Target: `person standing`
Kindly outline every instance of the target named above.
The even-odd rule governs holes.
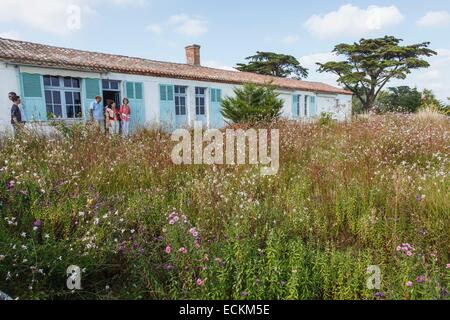
[[[11,108],[11,124],[13,128],[13,133],[14,137],[20,132],[23,126],[23,123],[22,116],[20,108],[21,100],[19,96],[15,95],[10,98],[12,100],[13,104]]]
[[[90,118],[92,122],[93,122],[100,127],[101,132],[104,133],[105,131],[105,114],[103,105],[101,104],[102,100],[102,97],[98,96],[97,96],[90,106]]]
[[[109,130],[110,135],[118,135],[120,131],[119,132],[120,128],[119,117],[120,116],[119,111],[115,102],[111,102],[106,109],[107,122],[107,126]]]
[[[126,98],[123,99],[123,104],[120,108],[120,115],[122,122],[122,136],[126,139],[129,135],[129,128],[131,112],[131,109],[129,105],[129,100]]]

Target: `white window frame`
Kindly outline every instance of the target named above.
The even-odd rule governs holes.
[[[51,105],[53,110],[55,105],[53,102],[53,92],[59,92],[61,103],[61,117],[56,117],[53,119],[62,120],[79,120],[83,119],[82,98],[82,93],[81,88],[82,86],[80,78],[70,77],[65,77],[45,75],[44,74],[43,78],[50,77],[50,79],[54,78],[58,78],[59,82],[59,86],[55,86],[52,82],[49,86],[44,84],[44,89],[45,95],[44,95],[46,106]],[[71,104],[70,106],[75,109],[76,106],[80,106],[81,113],[78,117],[74,112],[74,117],[68,118],[68,105],[66,101],[66,92],[70,92],[73,98],[74,94],[78,93],[80,97],[80,104]],[[72,79],[72,86],[74,79],[78,80],[79,86],[78,88],[70,87],[65,87],[64,80],[68,78]],[[47,91],[52,92],[52,103],[48,103],[46,96]]]
[[[206,116],[206,96],[207,88],[201,87],[196,87],[195,90],[195,111],[197,116]],[[201,99],[203,99],[203,105],[200,104]],[[203,93],[199,93],[198,89],[199,90],[203,90]],[[200,112],[203,111],[203,113]]]
[[[187,116],[187,95],[188,87],[186,86],[181,86],[177,85],[175,86],[174,87],[174,93],[175,111],[175,115],[178,116]],[[184,105],[181,104],[181,99],[184,98]],[[181,92],[177,89],[184,89],[184,92]],[[177,102],[178,99],[178,104]]]

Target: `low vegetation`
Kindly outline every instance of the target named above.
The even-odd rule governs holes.
[[[35,134],[24,134],[16,140],[0,138],[0,289],[14,298],[27,299],[366,299],[448,299],[450,272],[449,258],[450,194],[450,126],[448,118],[441,116],[422,118],[412,115],[386,115],[360,118],[348,123],[300,124],[282,121],[270,125],[280,130],[280,172],[277,176],[262,177],[254,166],[175,166],[170,159],[172,144],[169,136],[157,131],[143,131],[126,140],[101,136],[91,128],[75,127],[49,139]],[[69,291],[66,287],[66,270],[73,264],[82,269],[82,290]],[[380,266],[382,279],[380,289],[367,288],[367,267]]]

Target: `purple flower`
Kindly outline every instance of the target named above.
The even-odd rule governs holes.
[[[42,223],[40,219],[38,219],[33,222],[33,226],[36,228],[40,228],[42,225]]]
[[[386,295],[385,294],[384,292],[378,292],[373,295],[377,298],[384,299]]]
[[[422,276],[418,276],[416,279],[417,283],[424,283],[426,280],[426,278],[423,274]]]
[[[408,281],[406,284],[407,287],[409,288],[413,287],[413,282],[412,281]]]
[[[165,264],[163,267],[164,270],[167,271],[172,271],[174,269],[173,265],[169,264]]]
[[[249,295],[248,292],[244,291],[240,293],[241,297],[247,297]]]
[[[423,199],[422,195],[418,195],[417,197],[416,195],[416,200],[419,202],[421,202]]]
[[[9,180],[8,182],[7,180],[6,186],[7,190],[11,190],[13,189],[15,185],[15,181],[13,180]]]

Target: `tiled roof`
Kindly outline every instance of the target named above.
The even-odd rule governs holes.
[[[322,83],[305,81],[260,75],[252,73],[224,70],[186,64],[163,62],[139,58],[70,49],[8,39],[0,38],[0,59],[11,63],[76,70],[99,72],[111,72],[152,76],[205,81],[235,84],[251,83],[262,84],[270,82],[282,89],[311,91],[324,93],[351,94],[351,92]]]

